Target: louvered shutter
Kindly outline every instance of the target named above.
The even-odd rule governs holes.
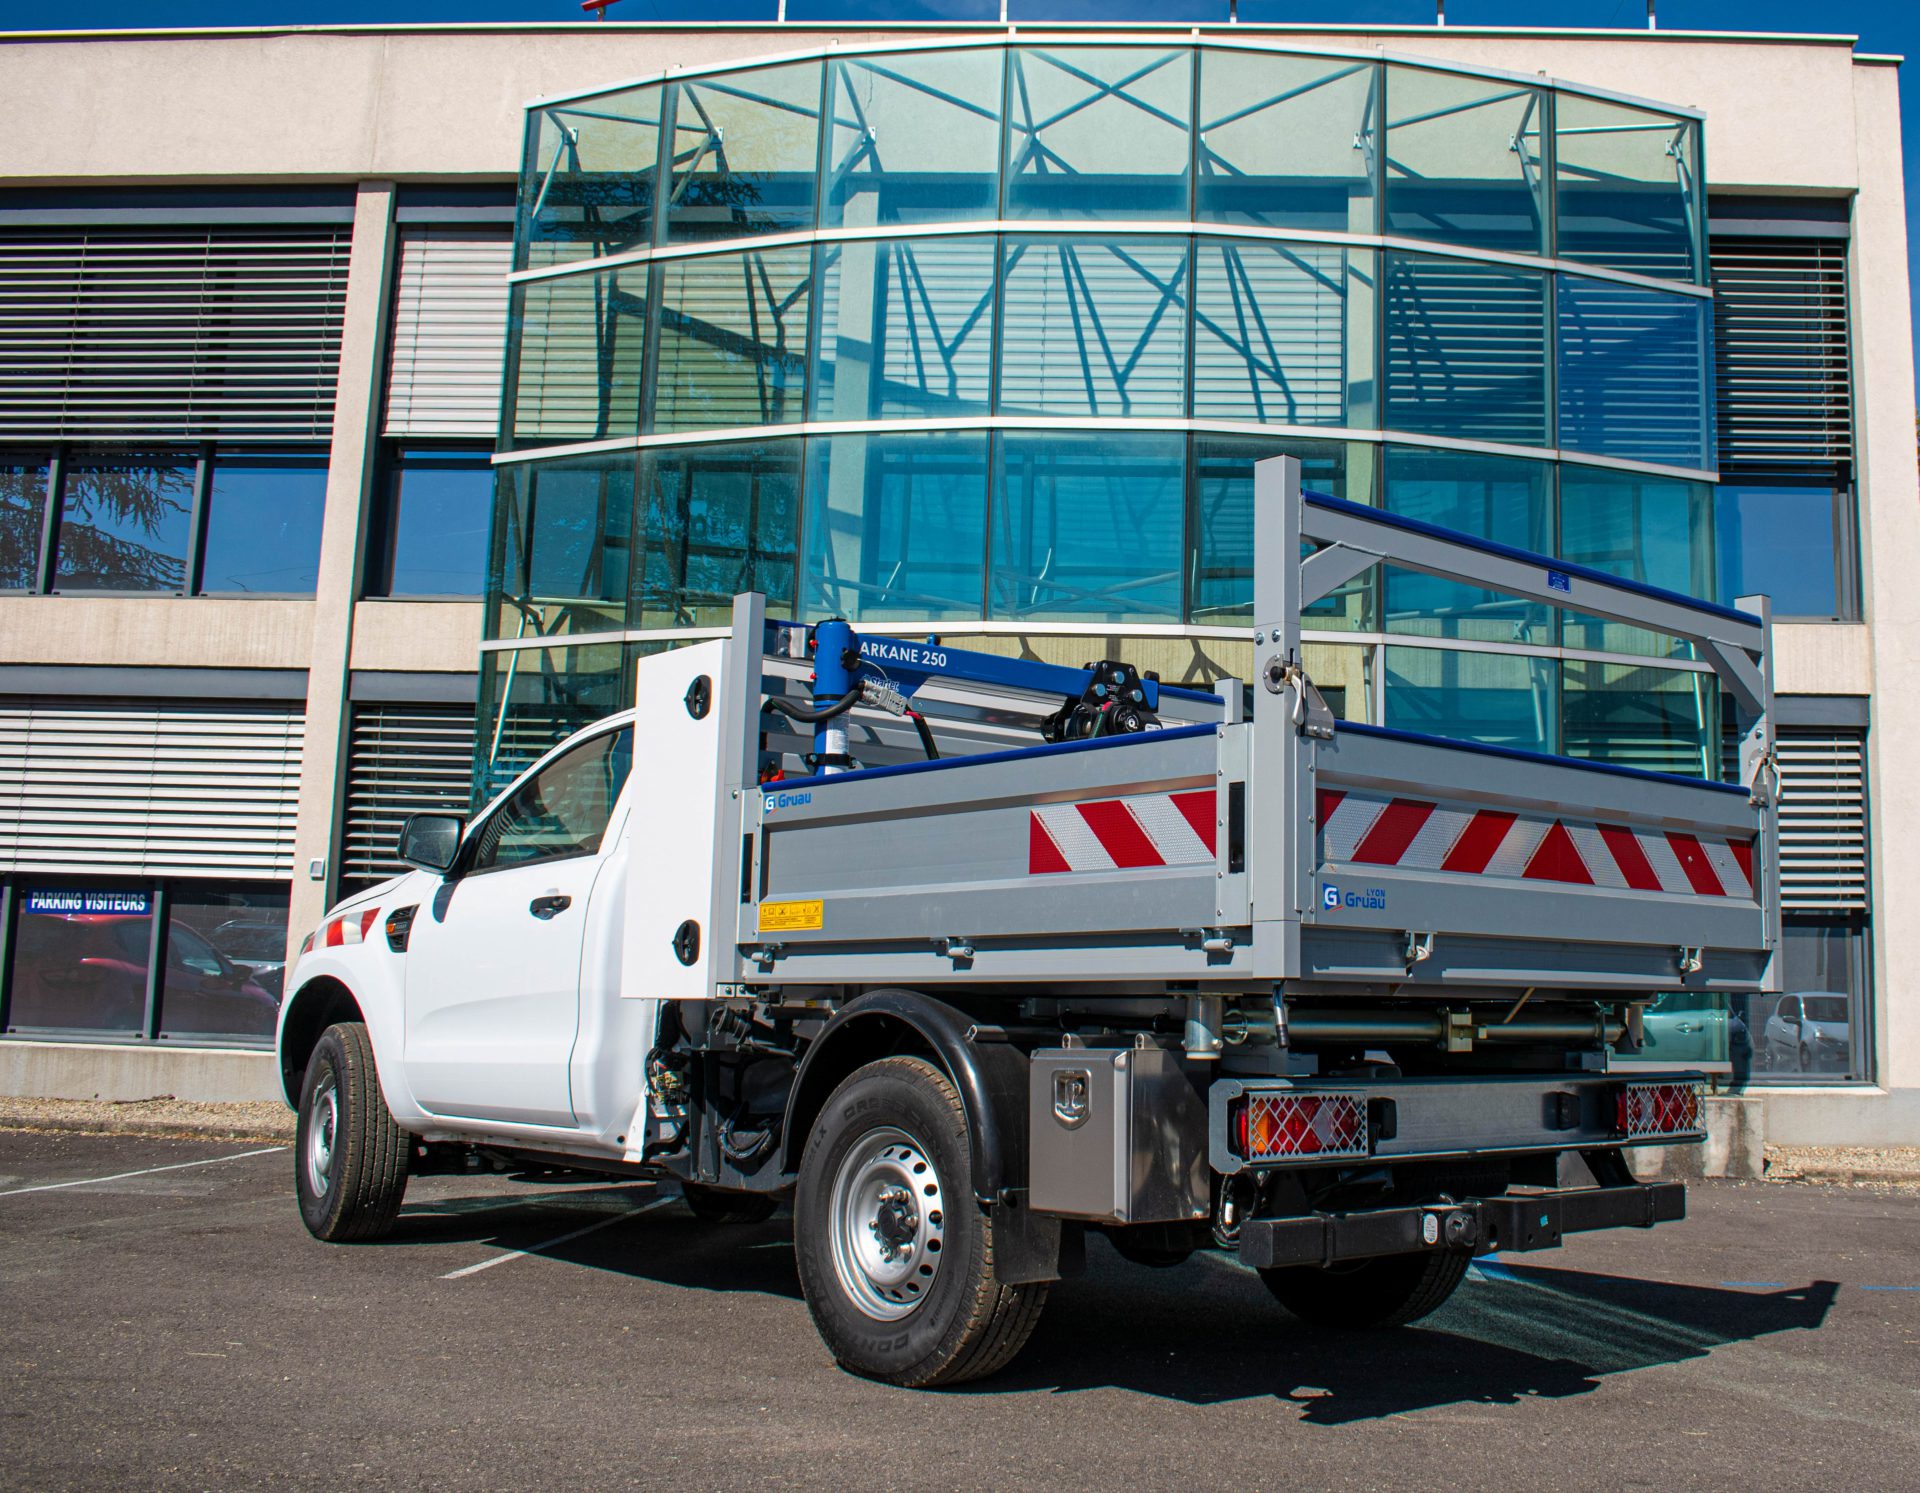
[[[102,872],[282,879],[291,873],[304,715],[295,706],[230,704],[203,706],[168,701],[115,704],[44,699],[0,703],[0,868],[25,871]]]
[[[501,373],[507,323],[507,275],[511,269],[512,239],[505,229],[413,224],[402,229],[393,315],[385,435],[406,438],[460,437],[492,441],[498,429]]]
[[[762,426],[798,420],[804,415],[812,253],[805,248],[761,251],[669,262],[662,270],[662,300],[658,370],[654,380],[655,426],[659,430]]]
[[[161,230],[51,230],[0,234],[0,439],[143,440],[324,439],[332,429],[350,239],[348,229],[269,230],[185,227]]]
[[[472,706],[417,703],[363,703],[353,706],[344,811],[341,870],[344,885],[355,887],[396,875],[406,868],[394,856],[399,830],[408,815],[418,812],[468,812],[475,734]]]
[[[1787,910],[1866,910],[1868,903],[1865,742],[1861,733],[1787,728],[1779,734],[1781,875],[1782,905]]]
[[[1535,272],[1482,263],[1390,254],[1385,256],[1385,423],[1388,428],[1476,440],[1538,446],[1547,440],[1545,278]]]
[[[1311,245],[1268,245],[1201,241],[1196,279],[1193,407],[1195,417],[1296,424],[1342,424],[1345,417],[1348,270],[1345,249]]]
[[[1710,252],[1715,295],[1715,358],[1721,466],[1770,467],[1849,464],[1852,459],[1852,414],[1845,240],[1826,238],[1761,238],[1714,236]]]
[[[582,441],[638,434],[649,272],[643,266],[617,271],[580,274],[527,283],[521,291],[516,332],[516,382],[513,399],[513,434],[523,444]]]
[[[1038,242],[1008,245],[1003,295],[1000,403],[1006,413],[1112,416],[1176,415],[1183,412],[1186,341],[1187,250],[1181,245],[1122,241],[1109,245]]]

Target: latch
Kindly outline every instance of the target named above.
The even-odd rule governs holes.
[[[754,949],[750,957],[761,966],[763,971],[771,971],[777,960],[784,956],[784,943],[773,942],[760,945]]]
[[[1219,929],[1191,927],[1180,930],[1182,938],[1198,945],[1201,950],[1208,954],[1223,955],[1230,954],[1236,946],[1232,933]]]
[[[971,962],[975,956],[974,945],[970,939],[962,936],[947,936],[934,939],[935,948],[941,953],[956,963]]]
[[[1294,725],[1310,738],[1329,740],[1334,736],[1335,718],[1317,688],[1297,661],[1275,655],[1267,661],[1263,673],[1264,685],[1270,693],[1279,694],[1291,690],[1295,698],[1291,713]]]
[[[1703,969],[1704,959],[1704,947],[1681,946],[1677,952],[1677,963],[1680,976],[1684,979],[1698,973]]]
[[[1406,971],[1410,974],[1417,964],[1427,961],[1432,956],[1435,934],[1430,931],[1422,933],[1408,931],[1405,936],[1405,945],[1403,951],[1403,961]]]

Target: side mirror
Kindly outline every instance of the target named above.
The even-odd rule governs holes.
[[[408,817],[401,829],[397,849],[398,858],[409,865],[435,873],[444,873],[452,867],[456,858],[465,822],[457,815],[433,813],[417,813]]]

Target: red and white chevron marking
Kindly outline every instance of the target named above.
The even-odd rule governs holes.
[[[325,924],[316,942],[324,946],[333,947],[358,944],[362,942],[379,915],[379,907],[367,907],[333,918]]]
[[[1168,794],[1150,794],[1046,806],[1030,810],[1029,873],[1092,872],[1205,863],[1215,859],[1215,795],[1210,789]]]
[[[1620,824],[1449,807],[1413,798],[1372,796],[1322,788],[1318,795],[1319,836],[1322,861],[1703,896],[1747,898],[1753,896],[1753,842],[1638,829]]]

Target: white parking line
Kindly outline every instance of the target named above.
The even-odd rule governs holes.
[[[541,1252],[657,1208],[675,1200],[679,1194],[669,1194],[651,1200],[635,1208],[601,1220],[527,1248],[510,1251],[444,1274],[440,1279],[449,1280],[467,1277],[506,1262]]]
[[[202,1166],[274,1153],[286,1150],[287,1146],[274,1146],[229,1155],[167,1165],[103,1177],[88,1178],[0,1191],[2,1197],[118,1181],[175,1170]]]

